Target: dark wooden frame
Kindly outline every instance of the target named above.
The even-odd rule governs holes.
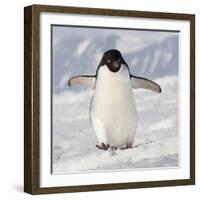
[[[33,5],[24,8],[24,191],[31,194],[39,194],[54,193],[71,192],[94,191],[101,190],[122,189],[135,188],[158,187],[165,186],[188,185],[195,184],[195,15],[189,14],[166,13],[156,12],[117,10],[106,9],[86,8],[56,6],[42,5]],[[141,182],[108,184],[76,186],[56,187],[41,188],[39,183],[40,173],[39,165],[40,165],[39,133],[40,121],[40,106],[39,102],[40,86],[39,78],[40,68],[40,63],[39,43],[40,45],[39,28],[40,23],[39,21],[41,12],[64,13],[71,13],[95,15],[122,16],[131,17],[154,18],[162,19],[187,20],[190,22],[190,178],[188,179],[177,180]]]

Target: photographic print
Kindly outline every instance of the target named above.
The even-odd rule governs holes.
[[[41,5],[34,5],[24,8],[24,18],[24,191],[31,194],[92,191],[118,189],[139,188],[195,184],[195,22],[195,16],[191,14],[185,14],[119,10]]]
[[[53,83],[52,94],[52,118],[53,126],[52,131],[53,139],[52,154],[53,173],[65,173],[106,170],[132,170],[138,168],[144,169],[170,167],[179,167],[178,130],[178,85],[179,31],[142,30],[95,27],[76,27],[52,25],[52,79]]]

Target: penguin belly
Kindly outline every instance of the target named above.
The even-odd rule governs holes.
[[[132,145],[135,137],[136,132],[137,116],[134,96],[129,76],[129,72],[126,66],[122,66],[120,70],[114,73],[110,71],[107,67],[102,67],[99,71],[96,83],[94,94],[91,103],[90,116],[92,125],[96,134],[97,139],[100,145],[102,143],[112,146]]]

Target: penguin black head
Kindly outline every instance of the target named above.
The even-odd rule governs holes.
[[[99,65],[98,68],[102,66],[105,66],[106,65],[110,71],[114,72],[118,72],[120,70],[121,64],[123,64],[127,65],[124,60],[121,54],[118,50],[112,49],[107,51],[106,51],[103,56]]]

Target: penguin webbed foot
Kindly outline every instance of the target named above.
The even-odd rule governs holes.
[[[107,149],[111,148],[111,150],[117,150],[118,148],[122,150],[133,148],[132,144],[128,144],[122,147],[112,146],[111,146],[108,144],[106,144],[102,142],[101,145],[96,144],[96,146],[98,149],[105,150],[109,150]]]
[[[118,147],[115,146],[111,146],[111,150],[117,150]]]
[[[102,142],[101,145],[98,145],[97,143],[96,147],[102,150],[107,150],[111,147],[110,146],[108,143],[107,145]]]

